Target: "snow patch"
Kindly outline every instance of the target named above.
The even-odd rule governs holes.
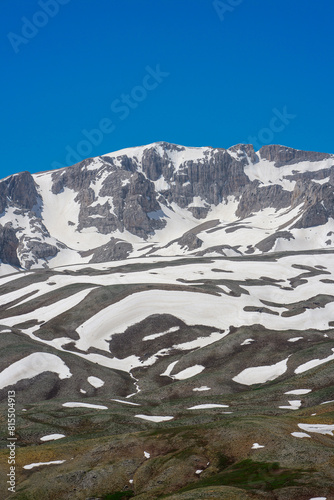
[[[70,378],[72,374],[67,366],[62,359],[61,359],[56,355],[43,352],[36,352],[25,357],[15,362],[0,373],[0,389],[18,383],[20,380],[32,378],[44,372],[52,372],[57,373],[60,379]]]
[[[287,362],[289,358],[287,358],[273,365],[264,366],[247,368],[240,373],[236,376],[231,379],[238,383],[245,385],[250,385],[268,382],[277,378],[286,372],[287,368]]]
[[[311,360],[299,366],[295,369],[295,373],[297,374],[302,373],[311,369],[315,367],[323,364],[334,359],[334,354],[331,355],[330,354],[327,358],[321,359],[317,359]],[[330,349],[334,352],[334,348]]]
[[[171,377],[177,380],[184,380],[192,377],[199,374],[200,373],[205,369],[205,367],[201,365],[196,365],[187,368],[174,375]]]
[[[129,405],[137,406],[141,406],[140,404],[132,402],[120,400],[118,399],[111,399],[111,401],[117,402]]]
[[[253,449],[258,449],[266,447],[263,445],[258,444],[260,443],[253,443],[252,447],[250,448]]]
[[[329,435],[333,436],[334,425],[320,424],[307,424],[299,423],[298,426],[299,428],[308,432],[314,433],[318,433],[326,435],[326,434]]]
[[[171,416],[152,416],[139,414],[134,416],[137,418],[138,418],[154,422],[160,422],[172,420],[175,417]]]
[[[253,341],[254,343],[254,339],[250,338],[249,339],[245,339],[240,345],[242,346],[244,345],[248,345],[252,343]]]
[[[306,437],[310,438],[311,436],[309,434],[302,432],[292,432],[291,435],[298,438],[302,438]]]
[[[310,389],[295,389],[297,390],[292,390],[284,393],[284,394],[301,395],[306,394],[310,392],[312,392],[312,390]]]
[[[87,378],[87,380],[93,387],[98,388],[102,387],[105,383],[104,381],[99,378],[94,376],[91,376]]]
[[[51,435],[46,435],[40,438],[41,441],[45,441],[56,440],[66,437],[65,436],[64,434],[49,434]]]
[[[61,405],[64,407],[75,408],[80,407],[96,409],[108,409],[108,407],[102,405],[98,405],[80,402],[68,402]]]
[[[297,410],[300,408],[301,404],[301,400],[291,400],[293,401],[289,401],[290,406],[279,406],[280,409],[284,409]]]
[[[217,404],[199,404],[201,405],[198,405],[188,408],[188,410],[207,409],[218,408],[224,407],[225,408],[229,407],[229,405]]]
[[[179,330],[181,328],[178,326],[174,327],[171,327],[170,329],[163,332],[158,333],[146,336],[142,339],[144,341],[153,340],[162,336],[166,335],[166,334],[174,332]]]
[[[44,462],[37,463],[33,463],[23,466],[23,470],[24,469],[28,470],[33,468],[36,467],[47,465],[55,465],[64,463],[67,460],[58,460],[54,461]]]

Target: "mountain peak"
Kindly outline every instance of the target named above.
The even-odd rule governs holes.
[[[66,168],[31,175],[27,171],[7,178],[0,182],[1,228],[11,228],[1,232],[0,250],[10,243],[12,252],[0,251],[0,259],[5,263],[28,268],[60,265],[71,263],[150,255],[209,255],[213,252],[223,255],[238,255],[283,249],[287,250],[331,247],[334,215],[332,187],[334,179],[334,155],[302,151],[279,145],[266,145],[256,152],[251,144],[238,144],[227,149],[208,147],[188,147],[161,141],[146,145],[130,148],[86,160]]]

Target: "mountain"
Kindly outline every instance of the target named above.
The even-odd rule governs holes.
[[[87,160],[71,167],[32,175],[24,172],[0,181],[2,223],[1,227],[0,328],[0,413],[1,417],[0,480],[6,498],[21,500],[155,499],[184,500],[210,499],[243,500],[257,499],[286,500],[334,499],[333,433],[334,429],[334,319],[333,178],[334,156],[277,146],[265,146],[256,153],[251,145],[239,145],[229,149],[187,148],[161,142]],[[8,490],[9,456],[7,414],[15,408],[15,492]],[[15,405],[8,398],[8,391],[15,391]]]
[[[196,256],[257,254],[272,251],[317,249],[331,247],[334,233],[333,212],[334,155],[307,152],[276,145],[264,146],[256,153],[251,145],[240,144],[229,149],[188,148],[162,142],[128,149],[86,160],[70,167],[32,175],[25,171],[0,181],[0,258],[3,264],[26,269],[83,263],[95,263],[151,255],[191,255]]]

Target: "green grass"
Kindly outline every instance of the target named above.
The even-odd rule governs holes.
[[[131,490],[125,492],[123,491],[119,491],[114,493],[108,494],[102,497],[102,500],[125,500],[134,496],[134,492]]]
[[[218,462],[217,465],[219,470],[221,471],[225,469],[231,465],[232,463],[231,459],[227,456],[222,453],[219,453],[217,457],[218,458]]]
[[[269,463],[263,462],[255,462],[250,459],[246,459],[229,467],[223,471],[211,477],[201,480],[186,487],[180,491],[184,491],[211,486],[232,486],[248,490],[258,490],[271,491],[279,488],[293,486],[300,484],[297,481],[301,479],[306,471],[281,469],[278,462]],[[220,467],[226,466],[228,458],[224,456],[218,457]]]

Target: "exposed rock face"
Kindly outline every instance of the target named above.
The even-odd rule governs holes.
[[[304,161],[314,162],[317,161],[321,161],[325,159],[332,158],[330,154],[314,152],[298,150],[278,145],[267,145],[262,147],[259,151],[260,157],[267,160],[275,162],[275,167],[280,167],[285,165],[289,165]]]
[[[296,184],[293,194],[292,203],[294,207],[302,203],[303,203],[303,213],[300,219],[295,223],[294,228],[307,228],[325,224],[329,219],[334,217],[334,199],[333,186],[329,183],[322,184],[306,183],[300,180]]]
[[[92,263],[97,263],[118,260],[126,259],[131,251],[132,249],[132,245],[124,241],[116,240],[115,238],[111,238],[110,242],[100,247],[95,250],[92,257],[89,262]]]
[[[19,267],[20,263],[18,259],[16,251],[19,243],[17,237],[16,239],[15,230],[11,226],[7,225],[4,227],[0,224],[0,258],[3,263],[8,264]]]
[[[17,254],[20,258],[20,260],[24,262],[24,266],[26,269],[30,269],[32,265],[36,264],[40,260],[46,261],[48,259],[56,256],[59,250],[56,246],[37,240],[27,238],[22,240],[17,248]]]
[[[10,202],[20,207],[21,208],[30,210],[38,204],[38,195],[33,177],[30,173],[25,171],[7,178],[0,183],[0,212],[3,212]]]
[[[0,181],[0,213],[3,217],[2,242],[2,261],[14,263],[28,269],[32,266],[44,266],[64,248],[76,259],[91,257],[91,262],[120,259],[132,255],[136,244],[147,243],[150,253],[178,242],[183,250],[205,254],[209,251],[243,253],[270,251],[282,230],[291,231],[329,224],[334,217],[334,155],[302,151],[277,145],[263,146],[257,154],[252,145],[239,144],[228,149],[216,148],[191,148],[161,142],[130,149],[86,160],[66,168],[33,176],[26,171]],[[268,209],[273,219],[267,230],[249,245],[247,241],[252,222],[243,220]],[[161,245],[160,237],[173,218],[171,237]],[[212,230],[197,225],[196,218],[207,225],[215,221],[216,228]],[[291,216],[279,222],[277,217],[292,212]],[[332,241],[327,239],[322,245],[330,245]],[[211,234],[209,243],[204,233]],[[86,233],[85,246],[80,246]],[[178,219],[180,230],[176,231]],[[98,235],[98,244],[94,235]]]
[[[275,185],[262,187],[259,187],[258,183],[254,183],[254,185],[250,185],[243,194],[240,200],[236,214],[238,217],[243,218],[253,213],[268,207],[275,207],[277,210],[283,208],[291,206],[291,192],[283,190],[282,186]]]
[[[104,177],[102,187],[97,191],[91,188],[96,185],[96,171],[86,169],[92,163],[88,160],[53,174],[52,192],[57,194],[68,188],[78,193],[75,199],[80,205],[78,231],[94,226],[101,234],[109,234],[117,230],[121,231],[126,230],[140,237],[145,238],[156,229],[164,226],[165,222],[149,218],[150,213],[161,209],[157,201],[153,183],[141,173],[136,171],[134,163],[123,155],[120,160],[122,169],[116,167],[112,159],[101,159],[102,166],[99,170]],[[104,203],[100,200],[108,198]]]
[[[271,250],[276,242],[276,240],[280,238],[287,239],[287,240],[294,239],[293,235],[288,231],[280,231],[266,238],[257,244],[256,247],[263,252],[267,252]]]
[[[189,232],[182,236],[178,241],[178,242],[181,247],[186,247],[190,250],[193,250],[201,247],[203,243],[204,242],[193,233]]]

